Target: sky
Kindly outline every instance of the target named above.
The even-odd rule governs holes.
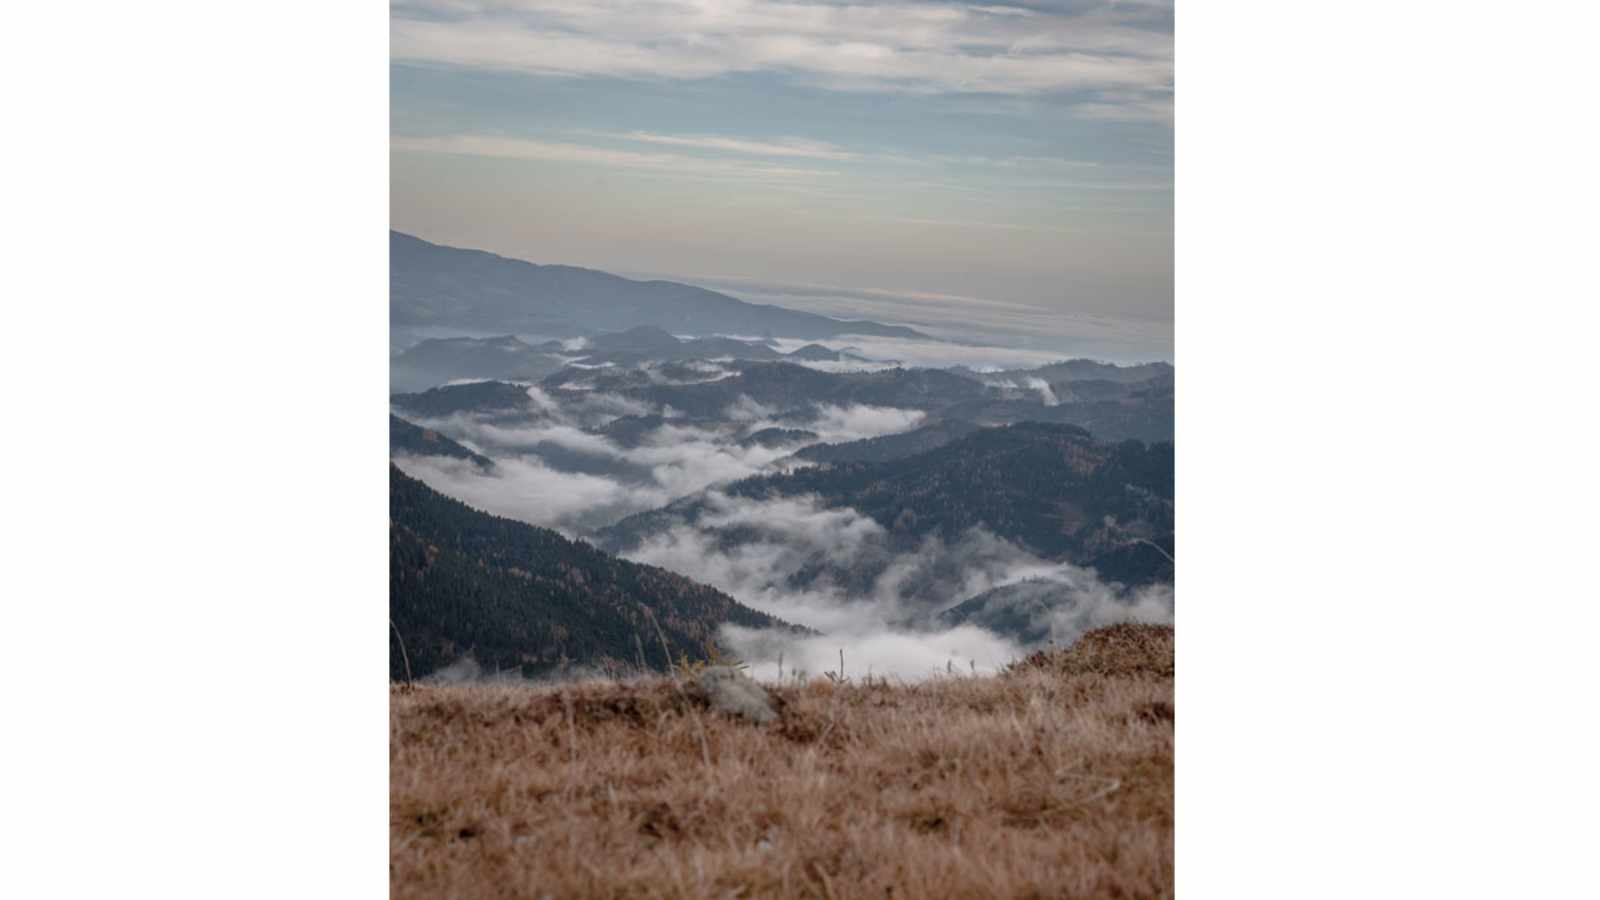
[[[394,228],[439,243],[484,249],[536,262],[586,266],[633,277],[673,277],[750,300],[833,314],[915,324],[941,336],[979,335],[1011,346],[1049,347],[1105,338],[1108,358],[1171,358],[1173,276],[1173,14],[1169,2],[894,3],[756,2],[749,0],[395,0],[391,22],[391,223]]]

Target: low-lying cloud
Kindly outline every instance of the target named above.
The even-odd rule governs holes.
[[[746,423],[746,434],[774,427],[801,427],[818,435],[814,443],[841,443],[906,432],[920,427],[928,416],[923,410],[856,404],[845,406],[830,404],[814,404],[808,410],[794,411],[781,415],[773,408],[749,400],[749,404],[730,406],[728,412],[734,420]]]
[[[1061,403],[1050,384],[1042,378],[1034,377],[1025,377],[1023,381],[1024,386],[1039,393],[1046,406],[1057,406]]]
[[[627,416],[672,415],[672,411],[624,395],[597,391],[553,394],[531,385],[524,417],[463,412],[447,416],[414,418],[415,423],[440,432],[497,462],[488,473],[464,461],[437,457],[403,457],[403,468],[435,489],[489,512],[578,534],[723,483],[810,464],[787,459],[798,449],[815,442],[842,442],[906,431],[919,426],[926,417],[923,411],[863,405],[813,405],[785,415],[744,395],[724,411],[725,424],[662,422],[626,446],[592,430]],[[815,436],[776,442],[745,442],[742,438],[768,428],[794,428],[797,424]]]
[[[979,527],[958,535],[915,537],[845,506],[830,507],[815,496],[748,498],[727,492],[725,484],[799,465],[790,454],[811,442],[835,443],[911,431],[927,421],[923,410],[863,405],[812,404],[784,409],[740,395],[715,420],[672,418],[674,410],[607,390],[553,391],[530,385],[522,408],[414,420],[494,459],[493,469],[483,470],[469,460],[399,455],[396,464],[440,492],[488,512],[584,537],[635,513],[659,510],[623,557],[674,571],[722,590],[753,608],[822,632],[821,636],[726,627],[721,640],[762,678],[774,674],[781,654],[788,670],[817,674],[838,668],[838,653],[845,652],[847,676],[876,675],[913,679],[949,671],[990,672],[1045,641],[1068,643],[1089,628],[1120,621],[1171,622],[1173,606],[1170,586],[1130,590],[1104,581],[1091,571],[1038,556]],[[999,376],[992,384],[1059,403],[1049,383],[1031,376]],[[775,442],[745,439],[768,428],[787,429],[797,437]],[[695,376],[720,377],[725,367],[711,361],[684,368]],[[663,416],[666,420],[611,427],[622,416]],[[961,604],[965,617],[940,616]]]
[[[921,339],[845,335],[834,338],[815,340],[778,339],[774,343],[781,352],[787,353],[807,344],[814,343],[867,358],[874,362],[823,362],[806,364],[811,367],[829,371],[872,371],[899,366],[937,368],[964,366],[979,370],[995,371],[1038,367],[1063,361],[1065,354],[1055,351],[974,345]]]
[[[991,671],[1047,639],[1067,644],[1088,628],[1116,621],[1171,621],[1171,589],[1128,590],[1105,583],[1089,570],[1040,558],[980,528],[949,542],[935,536],[912,542],[849,507],[829,508],[812,496],[755,500],[711,491],[700,510],[688,513],[625,553],[624,558],[667,568],[718,588],[751,607],[825,633],[820,637],[800,637],[786,632],[725,628],[723,642],[759,672],[774,672],[779,654],[817,676],[818,663],[842,650],[864,670],[905,678],[925,677],[950,668]],[[943,625],[937,614],[963,601],[1018,585],[1048,585],[1049,597],[1037,589],[1011,610],[1021,623],[1016,636],[1005,637],[972,624]],[[1009,598],[996,595],[993,603],[1006,604]]]
[[[480,471],[471,461],[435,456],[401,456],[394,459],[402,470],[440,492],[486,512],[560,530],[569,535],[666,502],[665,492],[641,491],[606,477],[554,470],[536,460],[513,457],[497,458],[491,472]]]
[[[646,434],[638,446],[624,447],[606,438],[567,424],[509,425],[460,416],[437,420],[423,419],[420,424],[443,432],[497,461],[493,471],[484,472],[468,461],[439,457],[402,457],[401,468],[440,491],[489,512],[569,532],[601,527],[631,514],[655,508],[713,485],[766,472],[795,449],[791,446],[743,446],[716,432],[666,423]],[[564,462],[559,469],[547,456]],[[576,472],[583,458],[591,462]]]
[[[1057,406],[1062,402],[1050,383],[1041,378],[1030,376],[1026,376],[1019,381],[1012,378],[986,379],[984,384],[1007,391],[1019,393],[1028,392],[1037,393],[1043,405],[1048,406]]]
[[[966,625],[935,632],[881,630],[862,633],[797,637],[779,632],[728,625],[722,629],[721,638],[750,665],[749,674],[761,681],[797,678],[815,678],[841,669],[841,656],[844,677],[859,681],[868,676],[914,681],[942,674],[993,674],[1022,653],[1015,643],[981,628]]]

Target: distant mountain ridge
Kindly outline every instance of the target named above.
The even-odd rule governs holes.
[[[675,333],[772,335],[808,339],[828,338],[846,334],[929,339],[913,329],[867,321],[846,321],[780,307],[748,303],[714,291],[670,281],[636,281],[597,270],[561,265],[542,265],[481,251],[439,245],[395,231],[390,231],[390,279],[391,325],[397,327],[439,327],[572,337],[653,325]]]
[[[775,348],[770,341],[709,337],[681,339],[654,325],[640,325],[622,332],[602,333],[580,341],[549,340],[534,346],[511,334],[487,337],[462,336],[423,339],[391,357],[391,391],[412,392],[463,380],[539,381],[573,364],[586,368],[615,367],[631,369],[641,365],[715,360],[732,361],[879,362],[845,350],[833,350],[818,344],[807,344],[787,354]]]
[[[796,452],[796,458],[822,463],[885,462],[929,452],[978,431],[981,426],[961,420],[942,420],[911,431],[847,442],[814,444]]]
[[[1007,375],[967,375],[951,370],[917,368],[829,372],[798,365],[782,358],[771,361],[735,360],[717,364],[722,376],[663,367],[655,374],[682,376],[678,383],[665,383],[645,372],[616,365],[600,369],[564,368],[541,380],[539,388],[562,402],[596,392],[615,394],[659,411],[667,406],[689,420],[722,418],[733,405],[753,401],[774,411],[784,427],[808,428],[817,404],[885,406],[921,410],[936,420],[988,425],[1033,421],[1078,425],[1104,440],[1172,441],[1174,393],[1170,375],[1130,384],[1100,379],[1061,383],[1054,405],[1045,405],[1034,389],[996,386]],[[422,392],[399,392],[390,396],[393,407],[412,417],[435,418],[458,413],[503,415],[508,422],[542,416],[531,406],[526,387],[505,383],[441,385]],[[951,425],[945,434],[929,432],[876,445],[858,459],[884,459],[934,447],[958,436]],[[819,461],[831,451],[818,450],[811,453]]]
[[[511,335],[485,338],[461,337],[424,339],[395,356],[390,361],[391,389],[395,391],[421,390],[460,379],[487,379],[536,381],[562,368],[571,357],[564,353],[558,340],[534,347]]]

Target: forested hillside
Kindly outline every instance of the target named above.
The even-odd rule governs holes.
[[[424,428],[390,414],[390,455],[444,456],[469,460],[484,470],[493,467],[492,460],[475,452],[435,430]]]
[[[907,432],[841,443],[815,444],[805,447],[795,454],[798,458],[818,463],[886,462],[923,453],[946,445],[978,430],[979,426],[960,420],[942,420],[936,423]]]
[[[531,677],[569,666],[646,665],[657,670],[664,667],[663,639],[674,657],[707,658],[719,624],[730,622],[749,627],[783,626],[782,622],[743,606],[721,592],[659,568],[616,559],[586,543],[569,540],[553,531],[483,513],[442,495],[390,465],[390,614],[416,676],[431,672],[469,654],[488,671],[512,669]],[[405,662],[391,639],[390,678],[405,678]]]
[[[1173,565],[1145,540],[1173,553],[1173,446],[1169,443],[1101,443],[1076,426],[1032,422],[981,430],[929,452],[885,462],[850,462],[746,479],[726,487],[728,495],[753,499],[815,495],[825,506],[854,508],[911,544],[933,534],[952,541],[971,528],[982,527],[1045,558],[1092,566],[1108,578],[1132,584],[1172,580]],[[602,533],[607,546],[622,553],[669,524],[695,516],[693,500],[626,519]]]

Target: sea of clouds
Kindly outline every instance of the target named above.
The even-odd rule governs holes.
[[[1043,559],[979,527],[948,541],[934,536],[914,543],[848,506],[831,508],[812,496],[753,498],[737,496],[720,489],[740,479],[804,466],[791,455],[808,442],[842,442],[911,431],[926,421],[924,411],[891,407],[813,405],[801,426],[817,438],[768,446],[742,439],[768,427],[797,427],[791,411],[774,409],[743,396],[728,405],[716,423],[678,421],[673,409],[598,389],[564,391],[558,396],[529,384],[525,409],[418,419],[415,423],[439,431],[495,461],[488,472],[466,460],[435,456],[396,456],[396,465],[437,490],[490,513],[585,537],[630,515],[692,498],[693,514],[670,516],[623,557],[663,567],[724,591],[746,605],[820,633],[809,635],[726,626],[721,640],[761,678],[776,678],[780,658],[787,673],[837,671],[842,650],[848,676],[871,674],[911,680],[948,672],[993,672],[1032,647],[970,624],[940,627],[938,613],[976,595],[1015,584],[1048,590],[1052,602],[1030,613],[1032,629],[1063,645],[1090,628],[1118,621],[1171,622],[1173,594],[1168,586],[1132,591],[1102,581],[1092,571]],[[871,356],[997,370],[1057,361],[1024,351],[976,353],[954,344],[930,352],[914,341],[852,339],[826,343]],[[665,421],[625,444],[594,431],[624,416],[663,416]],[[1012,389],[1038,392],[1047,405],[1056,402],[1049,385],[1035,378],[1007,382]],[[697,378],[726,378],[722,366],[710,361],[689,368]]]

